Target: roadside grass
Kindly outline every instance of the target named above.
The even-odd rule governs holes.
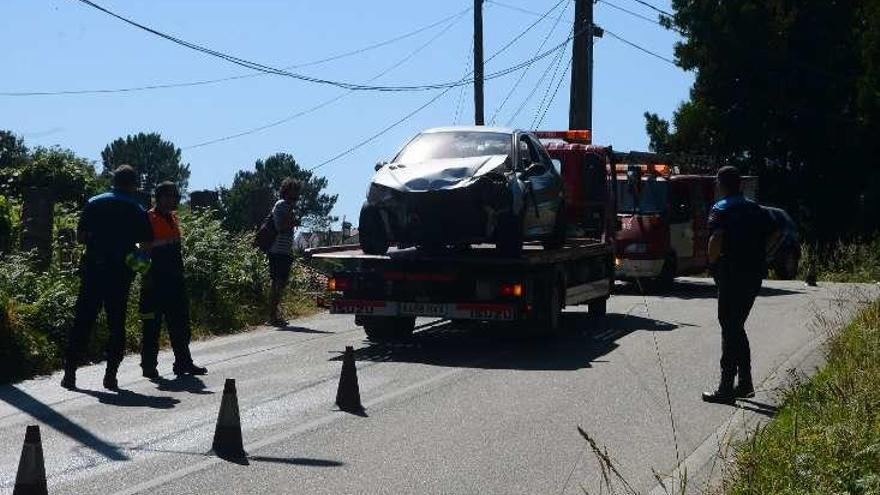
[[[815,274],[819,280],[834,282],[854,282],[865,283],[880,282],[880,234],[872,239],[847,242],[841,241],[825,247],[803,245],[800,269],[800,278],[803,279],[811,269],[815,270]]]
[[[769,494],[880,494],[880,301],[876,301],[860,312],[852,322],[832,334],[828,344],[828,361],[822,370],[806,382],[796,384],[784,393],[782,405],[776,418],[739,445],[733,468],[723,487],[726,495]]]

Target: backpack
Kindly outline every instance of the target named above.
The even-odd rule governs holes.
[[[266,253],[268,253],[277,236],[273,215],[270,212],[262,222],[256,233],[252,244],[255,247]]]

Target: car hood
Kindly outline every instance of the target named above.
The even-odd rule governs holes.
[[[410,163],[397,162],[388,164],[383,167],[374,175],[372,183],[380,185],[404,192],[419,192],[458,188],[469,185],[474,179],[494,171],[503,171],[507,155],[490,155],[464,158],[436,159]]]

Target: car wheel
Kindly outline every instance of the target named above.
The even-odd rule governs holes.
[[[519,216],[512,213],[505,213],[499,217],[496,233],[496,247],[501,254],[507,256],[519,256],[522,251],[523,241],[522,222]]]
[[[560,203],[560,207],[556,214],[553,231],[549,237],[543,241],[542,245],[546,250],[559,249],[564,245],[566,238],[566,231],[567,227],[565,215],[565,207],[564,203]]]
[[[371,316],[363,319],[362,322],[364,330],[368,339],[373,342],[392,342],[405,340],[412,336],[415,326],[415,317],[393,317]]]
[[[365,254],[374,255],[382,255],[386,254],[389,248],[390,242],[377,207],[365,204],[361,210],[359,222],[360,229],[359,236],[360,245]]]
[[[791,280],[797,277],[799,266],[799,260],[795,251],[791,250],[785,253],[781,260],[778,261],[774,269],[778,278],[785,280]]]

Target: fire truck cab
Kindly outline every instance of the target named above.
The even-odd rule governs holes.
[[[647,279],[661,286],[669,286],[676,276],[702,272],[707,268],[708,219],[709,211],[718,197],[714,175],[693,175],[677,173],[677,169],[661,163],[636,164],[630,163],[615,163],[617,190],[617,215],[620,221],[615,244],[615,269],[618,279]],[[743,189],[746,196],[754,200],[758,183],[755,177],[743,177]]]

